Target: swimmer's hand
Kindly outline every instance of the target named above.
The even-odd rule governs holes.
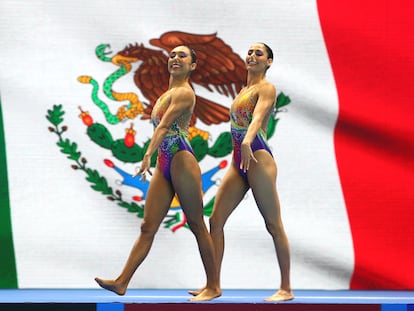
[[[136,176],[141,175],[141,180],[146,181],[146,174],[148,171],[148,174],[152,176],[152,172],[150,170],[150,159],[149,155],[144,155],[143,161],[142,161],[140,169],[133,175],[133,178],[138,177]]]
[[[257,163],[258,161],[254,156],[253,152],[249,143],[245,143],[243,142],[241,146],[241,156],[240,169],[244,171],[244,172],[248,171],[248,170],[250,166],[250,161],[252,160]]]
[[[147,171],[149,175],[152,176],[152,172],[148,169],[149,170],[142,171],[142,169],[139,170],[139,171],[135,173],[132,177],[134,178],[140,175],[141,175],[141,181],[142,179],[145,183],[146,179],[147,181],[146,176]]]

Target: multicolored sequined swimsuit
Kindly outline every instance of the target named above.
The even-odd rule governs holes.
[[[247,132],[248,127],[251,122],[256,103],[253,97],[253,92],[255,88],[252,88],[251,90],[242,95],[237,96],[230,108],[231,131],[233,143],[233,161],[242,177],[247,181],[247,173],[240,169],[241,157],[241,144]],[[267,136],[262,127],[257,134],[251,146],[253,152],[263,149],[267,150],[273,158],[272,153],[267,142]]]
[[[192,113],[190,111],[187,113],[182,115],[173,122],[168,132],[158,149],[158,165],[167,181],[171,181],[171,176],[170,172],[171,162],[175,154],[180,151],[186,150],[194,154],[190,144],[187,138],[188,134],[188,129]],[[151,118],[154,128],[157,127],[171,102],[171,94],[168,93],[161,96],[157,101],[152,111]]]

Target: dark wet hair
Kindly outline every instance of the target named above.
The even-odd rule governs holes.
[[[190,48],[191,57],[192,61],[192,63],[197,63],[197,57],[196,52],[192,49]]]
[[[260,42],[265,48],[268,55],[268,59],[269,58],[273,60],[274,57],[272,49],[266,44],[262,42]]]
[[[262,42],[258,42],[264,46],[268,56],[268,59],[272,59],[273,62],[274,57],[272,49],[266,44]],[[267,66],[265,71],[267,71],[270,67],[271,66]]]
[[[197,63],[197,56],[195,50],[190,47],[186,45],[182,45],[185,47],[189,49],[192,63]]]

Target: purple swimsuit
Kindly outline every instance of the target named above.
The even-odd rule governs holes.
[[[253,92],[254,88],[242,95],[236,97],[230,109],[231,129],[233,144],[233,160],[241,176],[247,181],[247,173],[240,169],[241,157],[241,144],[247,132],[248,127],[252,119],[253,113],[256,103],[253,97]],[[251,146],[253,152],[263,149],[268,151],[271,156],[273,157],[272,153],[267,142],[266,132],[261,128],[257,134]]]
[[[180,151],[186,150],[194,154],[191,146],[187,138],[188,134],[188,129],[192,113],[189,111],[187,114],[181,115],[178,119],[174,121],[164,139],[161,143],[158,149],[158,165],[167,181],[171,181],[171,174],[170,172],[171,162],[175,154]],[[154,128],[157,127],[171,102],[171,94],[166,93],[159,98],[153,108],[151,118]]]

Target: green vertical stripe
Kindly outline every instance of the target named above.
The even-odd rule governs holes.
[[[1,100],[0,98],[0,288],[17,288],[17,276],[15,259],[12,232],[9,195],[6,154],[6,150],[2,109]]]

